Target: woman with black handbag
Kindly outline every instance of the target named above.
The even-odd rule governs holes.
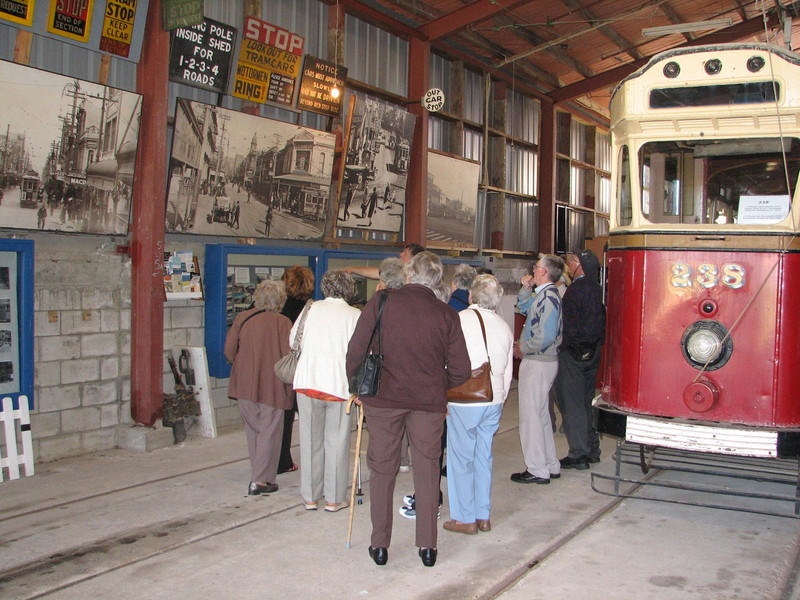
[[[415,255],[405,267],[406,285],[392,292],[381,302],[383,294],[376,294],[365,306],[349,344],[347,354],[347,373],[349,378],[356,376],[370,348],[369,344],[382,303],[379,341],[373,341],[374,348],[380,346],[383,357],[379,384],[375,396],[359,396],[370,431],[367,462],[371,474],[370,484],[372,532],[369,553],[375,564],[383,565],[387,563],[393,520],[393,499],[396,477],[400,466],[401,442],[404,432],[408,433],[416,495],[416,541],[420,558],[425,566],[433,566],[437,558],[437,529],[439,466],[442,430],[447,407],[446,390],[467,380],[470,375],[470,361],[457,313],[438,299],[434,292],[442,282],[443,266],[435,254],[426,251]]]

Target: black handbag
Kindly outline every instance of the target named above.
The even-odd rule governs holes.
[[[383,357],[381,349],[381,334],[380,330],[381,318],[384,307],[388,294],[384,292],[379,299],[379,307],[377,317],[369,340],[367,353],[354,377],[350,381],[350,393],[359,397],[364,397],[375,396],[378,391]],[[377,352],[373,352],[372,343],[377,333],[378,340],[377,347]]]

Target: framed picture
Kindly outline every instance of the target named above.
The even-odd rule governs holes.
[[[475,235],[478,195],[478,187],[480,175],[480,163],[429,151],[428,156],[427,246],[445,248],[476,248]]]
[[[176,108],[173,141],[170,159],[166,217],[166,231],[212,235],[280,239],[313,240],[323,238],[327,221],[335,142],[334,134],[239,112],[178,97]]]
[[[405,210],[406,182],[411,152],[411,147],[416,117],[402,107],[365,94],[353,93],[351,97],[355,103],[348,134],[348,142],[342,186],[338,204],[336,228],[336,238],[357,241],[395,242],[402,239]]]
[[[0,167],[0,222],[4,227],[100,234],[128,234],[141,106],[141,95],[0,60],[0,107],[0,147],[3,151]]]

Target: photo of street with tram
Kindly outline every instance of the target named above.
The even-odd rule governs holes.
[[[356,101],[350,128],[344,178],[338,207],[337,228],[340,237],[353,237],[348,235],[342,235],[345,229],[364,229],[402,234],[405,203],[406,181],[409,164],[415,117],[403,108],[357,92],[354,96]]]
[[[166,217],[166,230],[171,232],[281,239],[320,239],[324,235],[328,211],[335,143],[335,135],[305,127],[238,112],[179,97],[176,104],[174,136],[170,159]]]
[[[0,61],[0,152],[0,220],[4,227],[103,234],[127,234],[128,230],[141,106],[141,95],[4,61]]]

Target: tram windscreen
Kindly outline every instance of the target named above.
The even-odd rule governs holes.
[[[779,223],[788,215],[800,168],[800,140],[793,138],[776,139],[762,138],[703,141],[663,141],[646,143],[639,150],[642,214],[653,223],[762,225]]]

